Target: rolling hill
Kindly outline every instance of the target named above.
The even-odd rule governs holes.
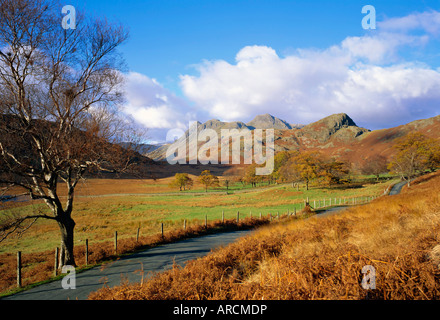
[[[293,150],[318,150],[328,156],[342,159],[350,162],[355,166],[360,166],[374,155],[379,154],[389,159],[393,154],[393,145],[395,140],[411,132],[417,131],[436,139],[440,139],[440,116],[414,121],[410,123],[396,127],[378,130],[371,130],[357,126],[355,122],[345,113],[331,115],[320,120],[304,126],[289,124],[285,121],[268,114],[258,116],[246,124],[242,122],[224,122],[217,120],[210,120],[204,123],[198,123],[198,131],[205,129],[213,129],[220,135],[221,129],[247,129],[251,130],[274,128],[275,152]],[[145,155],[159,162],[166,162],[166,151],[170,145],[164,145]],[[187,131],[185,136],[176,141],[175,145],[185,143],[185,137],[189,137]]]

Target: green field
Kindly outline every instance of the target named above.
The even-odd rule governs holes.
[[[149,182],[147,189],[143,181],[131,180],[124,184],[138,184],[137,189],[140,194],[128,195],[122,194],[118,195],[113,192],[92,196],[81,195],[76,199],[73,217],[76,221],[75,236],[75,244],[79,245],[84,243],[85,239],[95,242],[111,240],[116,230],[119,238],[133,237],[139,227],[142,235],[146,235],[159,233],[161,222],[166,230],[183,227],[183,221],[187,219],[187,225],[204,223],[206,215],[209,221],[222,219],[222,211],[226,219],[236,218],[239,211],[241,218],[252,216],[257,218],[260,213],[266,217],[269,213],[274,216],[301,209],[307,196],[311,205],[316,201],[325,199],[328,206],[330,197],[334,205],[334,198],[350,199],[354,197],[380,196],[388,186],[398,180],[386,180],[379,183],[367,182],[359,182],[355,185],[345,186],[321,187],[317,185],[312,186],[307,192],[301,184],[298,190],[290,184],[264,186],[253,188],[237,183],[230,185],[228,195],[225,187],[218,187],[205,193],[202,187],[196,185],[193,190],[181,192],[166,188],[166,181]],[[19,250],[25,253],[42,251],[52,249],[59,245],[59,237],[58,226],[53,221],[45,220],[40,220],[20,237],[12,236],[0,244],[0,253],[11,253]],[[45,212],[49,214],[46,207],[42,202],[31,205],[22,205],[16,208],[3,210],[2,217],[14,214],[24,214],[32,212]],[[146,195],[141,193],[144,186],[149,194],[156,183],[163,194],[157,194]],[[88,188],[103,184],[98,180],[89,180]],[[111,189],[107,184],[105,190]]]

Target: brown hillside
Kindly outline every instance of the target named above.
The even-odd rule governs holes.
[[[393,145],[396,139],[401,137],[411,132],[417,131],[435,139],[440,139],[440,116],[411,122],[407,124],[392,128],[371,131],[357,126],[355,122],[345,113],[341,113],[332,115],[298,129],[275,129],[275,152],[290,150],[318,150],[328,156],[340,158],[350,162],[355,167],[360,167],[372,156],[378,154],[382,155],[389,159],[393,154]],[[219,175],[232,166],[225,168],[221,165],[207,166],[199,165],[195,168],[189,165],[177,166],[170,166],[163,160],[168,144],[156,150],[151,154],[153,159],[161,159],[160,165],[152,169],[159,178],[168,174],[182,171],[194,173],[209,167]],[[204,144],[200,142],[199,147]],[[202,124],[203,127],[208,124]]]

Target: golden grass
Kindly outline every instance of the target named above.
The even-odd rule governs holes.
[[[297,220],[263,227],[256,233],[200,259],[191,262],[184,268],[176,266],[171,270],[157,275],[143,284],[125,285],[113,289],[105,288],[91,295],[91,299],[440,299],[440,273],[437,256],[440,239],[440,174],[434,174],[427,177],[422,177],[400,195],[380,198],[367,205],[350,208],[346,212],[325,218],[313,217],[306,220]],[[376,271],[376,290],[365,290],[361,285],[364,265],[372,265]]]
[[[135,236],[118,239],[118,251],[115,255],[113,241],[106,241],[98,243],[92,242],[89,246],[89,255],[88,260],[89,266],[116,259],[122,254],[131,253],[140,250],[144,250],[162,244],[173,242],[187,238],[205,235],[210,233],[249,229],[260,226],[269,222],[268,218],[258,219],[253,219],[247,218],[242,220],[237,224],[235,219],[225,220],[224,223],[218,220],[208,223],[206,227],[203,225],[188,225],[186,230],[180,229],[173,229],[164,233],[164,237],[160,234],[140,236],[137,242]],[[54,251],[49,250],[42,252],[22,254],[22,268],[23,286],[31,285],[36,282],[47,280],[51,278],[53,274],[54,264]],[[15,289],[16,283],[16,255],[11,253],[7,253],[0,256],[0,292],[5,293]],[[86,267],[85,262],[85,244],[75,246],[74,252],[77,266],[82,268]]]

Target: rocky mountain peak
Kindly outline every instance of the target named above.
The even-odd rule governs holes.
[[[292,129],[291,125],[289,124],[285,121],[266,113],[266,114],[261,115],[257,115],[254,119],[246,124],[248,127],[252,127],[254,129]]]

